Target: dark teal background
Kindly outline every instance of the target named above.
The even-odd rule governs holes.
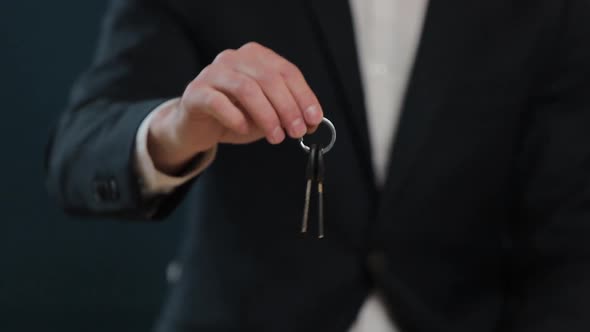
[[[0,107],[2,111],[0,122],[1,161],[0,238],[0,331],[58,331],[62,332],[123,331],[149,331],[160,307],[165,291],[165,267],[174,256],[179,231],[182,225],[177,219],[161,224],[135,224],[101,220],[93,221],[66,217],[47,196],[44,186],[42,158],[49,127],[64,107],[69,87],[75,78],[90,62],[105,5],[104,1],[23,1],[1,1],[0,6]]]

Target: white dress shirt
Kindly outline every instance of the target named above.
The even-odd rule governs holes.
[[[360,68],[365,94],[368,125],[371,147],[372,164],[376,175],[377,185],[382,186],[385,180],[390,152],[409,78],[418,46],[428,0],[350,0],[351,9],[358,51]],[[162,173],[155,168],[147,149],[147,137],[149,124],[162,110],[166,109],[167,102],[152,112],[143,122],[138,130],[136,142],[136,167],[143,180],[146,194],[168,193],[198,174],[213,162],[216,150],[209,151],[198,166],[189,174],[182,177],[173,177]],[[386,312],[379,294],[374,292],[368,296],[360,310],[356,319],[349,332],[397,332],[395,325]]]

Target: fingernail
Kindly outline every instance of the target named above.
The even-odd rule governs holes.
[[[312,105],[305,110],[306,115],[309,121],[310,121],[314,124],[318,124],[321,120],[321,116],[319,108],[315,105]]]
[[[299,118],[292,122],[290,127],[292,136],[298,138],[304,135],[307,131],[307,127],[304,122],[303,119]]]
[[[280,143],[284,140],[285,136],[284,132],[281,127],[276,127],[273,132],[271,137],[272,141],[271,143],[276,144]]]

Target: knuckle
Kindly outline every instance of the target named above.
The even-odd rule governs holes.
[[[264,48],[262,46],[262,45],[257,42],[253,41],[252,41],[245,43],[241,48],[241,49],[246,50],[256,50]]]
[[[297,79],[298,78],[302,76],[302,74],[298,67],[287,61],[285,61],[280,63],[279,66],[279,70],[284,77],[289,80]]]
[[[235,94],[241,97],[246,98],[251,98],[257,95],[258,91],[258,89],[255,83],[254,84],[251,80],[244,78],[239,78],[241,79],[237,79],[235,86]]]
[[[280,79],[279,75],[275,72],[271,70],[265,69],[264,70],[260,70],[257,76],[257,80],[262,83],[266,85],[273,86],[277,85],[279,83]]]
[[[223,81],[223,78],[227,76],[228,70],[223,64],[212,63],[203,68],[193,82],[200,85],[214,85],[218,84]]]
[[[199,79],[195,79],[189,83],[185,89],[184,96],[194,97],[198,96],[203,85]]]
[[[209,90],[203,90],[201,94],[201,100],[202,104],[205,108],[210,110],[214,110],[218,108],[220,104],[220,98],[219,94]]]
[[[198,83],[197,79],[196,79],[192,81],[188,83],[188,84],[185,88],[183,95],[184,96],[190,96],[194,95],[195,91],[198,87]]]
[[[234,55],[236,51],[232,49],[226,49],[218,54],[215,58],[213,62],[214,63],[226,63],[231,61],[234,57]]]
[[[209,66],[204,67],[199,73],[196,78],[193,82],[198,82],[201,80],[202,80],[211,75],[211,73],[213,70],[212,65],[207,65]]]

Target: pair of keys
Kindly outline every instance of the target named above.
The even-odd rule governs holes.
[[[323,238],[325,229],[324,222],[324,176],[325,172],[324,155],[332,149],[336,140],[336,131],[334,126],[331,121],[326,118],[323,118],[322,123],[327,125],[331,132],[331,139],[328,145],[322,148],[317,144],[312,144],[308,146],[304,143],[304,139],[300,137],[300,146],[309,156],[306,171],[306,184],[305,199],[303,217],[301,228],[301,233],[306,233],[308,229],[310,204],[311,199],[312,187],[315,183],[317,187],[318,209],[318,238]]]

